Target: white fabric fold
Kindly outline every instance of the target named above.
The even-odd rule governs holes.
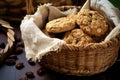
[[[113,30],[108,34],[104,41],[107,41],[111,39],[116,36],[116,35],[120,33],[120,10],[110,3],[109,0],[89,0],[92,1],[90,2],[90,6],[91,8],[100,12],[108,19],[108,21],[112,22],[115,26]],[[86,2],[90,1],[88,0]],[[87,7],[89,6],[87,5],[86,5]]]
[[[104,41],[108,41],[113,38],[120,33],[120,24],[114,28],[105,39]]]
[[[49,3],[47,4],[46,4],[38,6],[37,11],[32,15],[29,16],[33,18],[35,23],[40,29],[44,27],[46,23],[47,18],[49,13],[48,6],[52,5]]]
[[[87,0],[81,9],[81,10],[84,9],[90,9],[90,0]]]
[[[54,19],[67,16],[69,14],[73,14],[77,13],[77,9],[76,8],[65,10],[67,11],[61,11],[56,7],[52,6],[48,6],[49,12],[48,21],[50,21]]]
[[[37,59],[41,59],[42,57],[43,56],[49,52],[52,51],[58,51],[62,48],[61,47],[65,42],[65,41],[55,38],[51,38],[46,36],[40,29],[41,27],[42,29],[44,25],[45,26],[46,21],[49,16],[51,16],[51,19],[60,17],[60,16],[67,15],[72,13],[76,13],[77,10],[73,9],[72,11],[72,9],[67,11],[68,12],[63,12],[52,6],[50,5],[52,4],[47,3],[49,4],[46,4],[38,6],[37,11],[32,15],[26,15],[22,21],[20,25],[21,32],[23,41],[24,41],[25,46],[26,58],[28,59],[32,58],[32,60],[36,61]],[[55,14],[58,16],[54,16],[50,15],[53,10],[55,10],[53,11],[57,13]]]
[[[50,38],[45,35],[36,25],[33,20],[33,18],[29,18],[27,15],[24,20],[22,22],[20,27],[22,32],[21,35],[22,33],[22,38],[24,42],[25,46],[25,50],[27,59],[33,58],[31,59],[34,60],[34,61],[38,59],[41,59],[43,55],[44,55],[48,52],[51,51],[55,51],[60,50],[61,46],[65,43],[64,41],[56,38]]]
[[[91,0],[91,8],[92,8],[100,12],[103,12],[106,17],[112,21],[114,21],[112,22],[116,25],[114,26],[118,26],[118,25],[120,22],[120,10],[112,5],[108,0]]]

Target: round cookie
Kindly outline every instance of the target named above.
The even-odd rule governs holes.
[[[76,23],[77,15],[75,14],[71,14],[67,15],[67,17],[68,18],[73,19]]]
[[[55,37],[55,34],[53,33],[46,32],[48,31],[46,29],[42,29],[42,32],[47,36],[53,38]]]
[[[49,32],[55,33],[59,33],[71,30],[74,28],[75,28],[75,21],[71,18],[67,17],[63,17],[61,18],[55,19],[51,21],[46,24],[46,30]]]
[[[67,44],[78,45],[76,46],[88,44],[89,43],[94,42],[92,38],[86,34],[80,29],[74,29],[71,31],[66,32],[65,36],[64,36],[63,40],[66,41]]]
[[[78,17],[76,21],[77,23],[84,32],[92,36],[100,36],[104,35],[107,31],[108,29],[108,25],[104,17],[105,16],[102,16],[99,12],[86,9],[84,9],[80,11],[77,15],[77,17]]]

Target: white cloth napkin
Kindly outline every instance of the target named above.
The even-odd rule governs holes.
[[[62,48],[61,47],[65,42],[65,41],[55,38],[51,38],[46,36],[40,29],[40,28],[44,27],[45,23],[47,19],[47,17],[51,19],[56,18],[58,18],[58,16],[63,16],[73,13],[77,13],[75,12],[78,10],[72,9],[70,11],[66,12],[63,12],[57,9],[56,7],[52,6],[50,5],[52,4],[45,4],[43,5],[42,5],[38,7],[36,12],[34,13],[36,14],[30,15],[26,15],[22,21],[20,25],[21,35],[22,33],[22,38],[24,42],[25,46],[26,57],[29,61],[30,58],[32,58],[32,60],[36,61],[37,59],[41,59],[42,57],[43,56],[49,52],[50,51],[58,51]],[[51,16],[51,14],[53,10],[54,8],[54,15],[55,15],[55,11],[56,12],[56,16],[53,16]],[[69,12],[71,11],[71,13]]]
[[[26,17],[26,20],[22,21],[21,25],[22,37],[25,44],[25,50],[27,59],[33,58],[32,59],[34,60],[41,59],[43,55],[46,55],[44,54],[50,51],[55,51],[59,49],[57,48],[60,48],[64,42],[64,41],[61,40],[56,38],[50,38],[48,37],[37,27],[35,23],[34,23],[32,18],[28,19],[26,15],[25,19]]]

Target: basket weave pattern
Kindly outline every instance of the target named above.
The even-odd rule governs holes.
[[[16,22],[22,20],[26,13],[26,5],[25,0],[0,0],[0,19],[8,21],[15,21]]]
[[[13,28],[14,27],[11,27],[9,23],[5,21],[1,20],[0,21],[0,26],[1,24],[0,29],[1,29],[6,33],[7,37],[7,43],[4,49],[0,50],[0,62],[1,62],[5,61],[4,60],[10,53],[12,51],[15,40],[14,38],[15,34]],[[3,63],[0,64],[1,65]]]
[[[66,74],[72,75],[87,76],[103,72],[111,66],[113,65],[116,60],[118,56],[119,47],[120,43],[119,40],[120,42],[120,34],[117,35],[117,36],[106,42],[102,41],[104,42],[96,43],[91,43],[87,45],[83,46],[80,46],[78,47],[66,44],[62,46],[62,48],[59,52],[53,51],[48,53],[47,55],[43,56],[42,60],[41,61],[42,65],[49,69],[54,70],[54,71]],[[59,6],[59,9],[64,10],[65,8],[66,7],[61,6],[60,8]],[[28,6],[28,12],[31,13],[30,9]],[[71,8],[71,6],[67,7],[67,8]]]
[[[113,65],[116,60],[118,55],[119,45],[118,43],[120,38],[116,38],[106,43],[100,43],[90,44],[87,46],[86,47],[84,46],[77,47],[65,45],[63,46],[61,51],[57,53],[58,52],[51,52],[47,55],[43,57],[42,62],[43,65],[48,68],[56,71],[62,73],[74,75],[91,75],[105,71],[106,69],[112,65]]]

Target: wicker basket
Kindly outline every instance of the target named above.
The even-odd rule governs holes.
[[[26,7],[25,9],[26,3],[25,5],[25,0],[18,0],[20,1],[16,0],[0,0],[0,19],[7,21],[21,22],[20,21],[22,20],[26,13]]]
[[[1,20],[0,21],[0,30],[2,30],[5,34],[7,38],[7,43],[5,47],[5,48],[0,50],[0,65],[4,64],[1,62],[5,62],[4,61],[9,54],[10,54],[13,49],[15,40],[14,37],[15,37],[15,33],[13,29],[13,27],[11,27],[9,23],[5,21]]]
[[[77,2],[74,0],[18,0],[20,1],[16,0],[0,0],[0,19],[8,21],[20,22],[26,14],[27,12],[28,14],[28,10],[25,9],[27,9],[26,6],[30,8],[31,8],[32,11],[35,11],[37,7],[38,4],[39,6],[39,3],[44,4],[42,3],[53,2],[54,7],[55,6],[68,5],[76,4],[77,6],[79,2],[81,5],[84,1],[85,3],[85,0],[77,0]],[[32,1],[34,8],[30,7],[31,4],[27,2]]]
[[[68,44],[63,45],[61,51],[57,52],[53,51],[48,54],[44,56],[43,57],[41,61],[42,65],[47,68],[57,72],[62,73],[69,75],[70,75],[87,76],[97,74],[103,72],[108,69],[108,68],[114,64],[118,56],[119,45],[120,41],[120,34],[117,35],[117,36],[106,42],[102,41],[104,42],[96,43],[90,43],[89,45],[76,47],[77,46],[67,45]],[[30,15],[31,12],[32,14],[34,9],[31,10],[30,6],[29,8],[28,6],[27,10]],[[64,10],[66,7],[61,6],[60,8],[59,6],[59,8]],[[67,8],[72,8],[71,7],[71,6],[67,6]]]

